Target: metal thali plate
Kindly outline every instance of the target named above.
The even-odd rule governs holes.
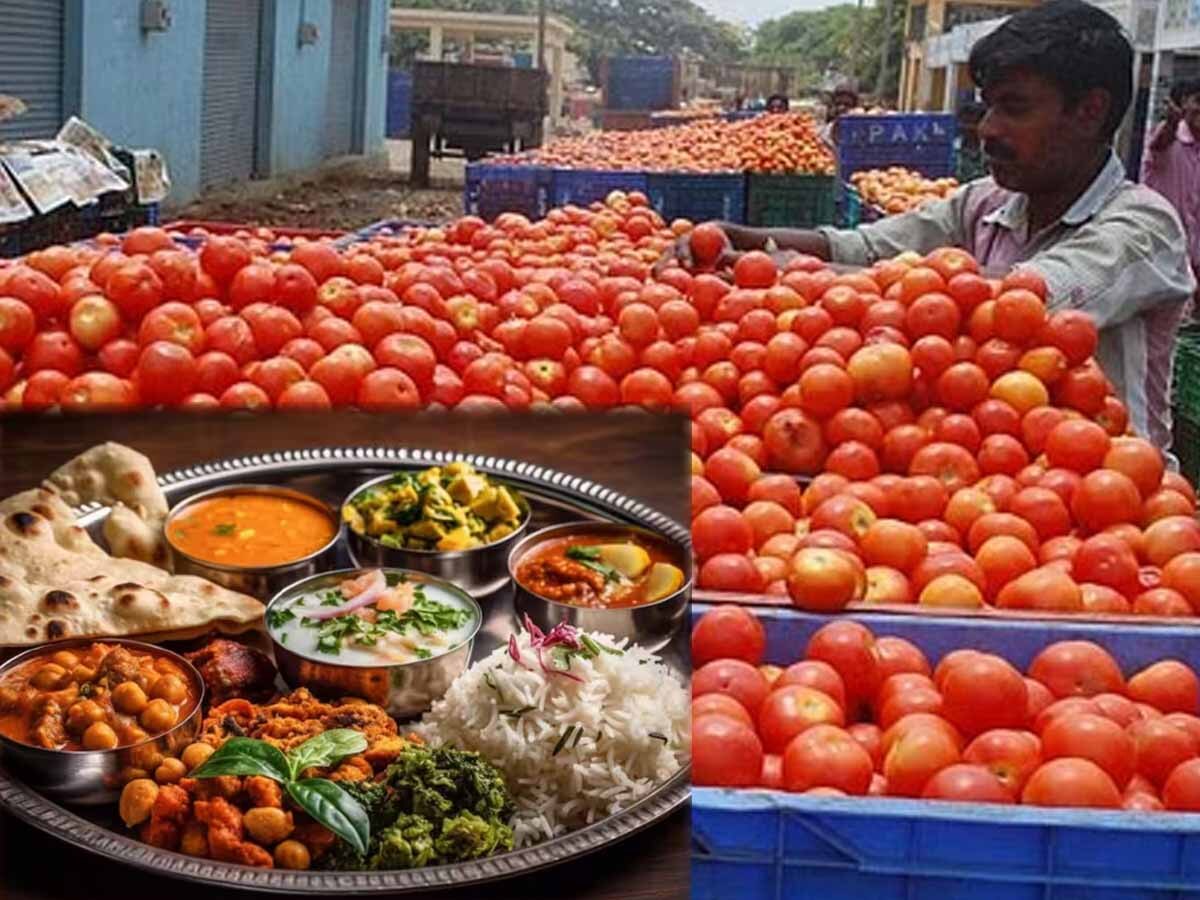
[[[420,869],[360,872],[295,871],[255,868],[184,855],[146,845],[120,826],[113,809],[73,810],[48,801],[0,768],[0,805],[35,828],[103,857],[159,874],[222,887],[305,895],[396,894],[482,883],[525,874],[607,847],[661,821],[687,802],[689,773],[686,767],[633,806],[592,825],[535,846],[475,861]],[[283,484],[319,497],[335,508],[359,483],[397,469],[420,469],[461,459],[516,486],[532,504],[530,531],[561,522],[584,519],[619,521],[649,528],[690,547],[687,527],[638,501],[586,479],[533,464],[486,455],[390,447],[352,447],[288,451],[228,459],[165,473],[158,478],[170,505],[202,490],[237,483]],[[504,643],[517,624],[513,614],[511,584],[479,598],[486,619],[473,647],[472,662]],[[677,671],[687,677],[688,642],[686,628],[659,654]],[[75,509],[78,523],[98,538],[109,508],[93,504]],[[339,547],[338,566],[350,565],[343,541]]]

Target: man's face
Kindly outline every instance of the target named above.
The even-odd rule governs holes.
[[[854,95],[846,93],[839,93],[834,95],[833,102],[833,112],[835,117],[839,117],[847,114],[857,106],[857,99]]]
[[[1200,92],[1196,92],[1183,98],[1181,108],[1183,111],[1183,118],[1194,136],[1200,140]]]
[[[988,109],[978,126],[978,135],[994,178],[1003,188],[1029,194],[1048,192],[1073,179],[1081,165],[1090,165],[1094,158],[1093,152],[1108,107],[1101,92],[1068,108],[1062,93],[1054,83],[1032,72],[1018,70],[1006,74],[982,93]]]
[[[965,116],[958,121],[958,127],[959,133],[963,138],[965,143],[969,146],[977,146],[979,138],[978,129],[980,120],[973,116]]]

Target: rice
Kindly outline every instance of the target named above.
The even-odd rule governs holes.
[[[427,742],[478,752],[503,772],[517,809],[511,822],[517,847],[527,846],[585,826],[632,805],[686,764],[690,751],[690,708],[688,694],[678,675],[652,653],[601,633],[588,634],[598,644],[624,650],[620,655],[604,652],[592,659],[573,655],[569,671],[584,681],[542,672],[528,634],[521,632],[515,640],[526,669],[515,661],[506,647],[499,648],[460,676],[415,729]],[[542,653],[550,666],[548,650]]]

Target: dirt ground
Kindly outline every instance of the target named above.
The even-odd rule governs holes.
[[[325,170],[303,179],[280,184],[250,183],[205,194],[187,206],[167,211],[169,218],[243,223],[279,227],[355,230],[382,219],[407,219],[419,221],[443,222],[462,214],[463,165],[460,160],[435,160],[431,173],[434,187],[424,190],[413,190],[408,183],[409,142],[388,141],[388,163],[371,165],[358,164]]]

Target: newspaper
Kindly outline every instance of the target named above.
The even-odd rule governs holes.
[[[33,211],[20,194],[14,182],[4,167],[0,164],[0,224],[8,224],[25,220],[33,215]]]
[[[44,214],[61,206],[69,201],[78,207],[87,205],[106,192],[129,190],[129,184],[93,157],[75,146],[55,141],[42,141],[10,146],[0,156],[10,173],[31,200],[36,210]]]
[[[162,202],[169,193],[171,184],[166,162],[156,150],[134,150],[132,154],[134,161],[135,174],[134,181],[137,191],[137,200],[140,205]]]

